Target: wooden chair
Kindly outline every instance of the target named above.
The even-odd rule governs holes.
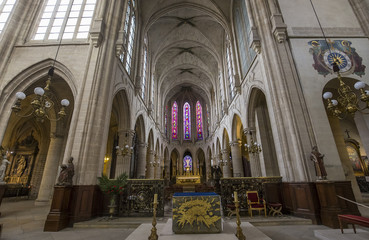
[[[252,217],[252,210],[258,210],[260,215],[261,210],[264,210],[265,216],[265,217],[267,216],[266,211],[266,203],[264,199],[259,198],[258,193],[257,191],[247,191],[246,194],[247,198],[248,210],[250,216]]]

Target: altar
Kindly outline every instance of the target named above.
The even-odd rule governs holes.
[[[220,196],[218,194],[211,192],[207,192],[203,193],[175,193],[173,196],[173,216],[172,229],[174,233],[178,234],[218,233],[222,231],[222,225],[220,200]]]

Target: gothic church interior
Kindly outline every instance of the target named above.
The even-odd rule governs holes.
[[[368,198],[369,136],[368,98],[369,34],[369,0],[343,0],[288,0],[39,0],[35,1],[3,0],[0,4],[0,136],[3,153],[10,162],[5,169],[4,180],[8,185],[27,187],[30,198],[40,205],[50,203],[61,165],[74,157],[74,183],[78,203],[97,194],[97,178],[103,174],[113,179],[125,172],[130,179],[163,180],[163,187],[183,186],[192,191],[195,185],[216,189],[219,179],[257,179],[277,177],[280,195],[288,196],[284,207],[293,214],[319,221],[316,212],[319,206],[313,198],[304,213],[299,210],[305,207],[304,199],[314,191],[315,196],[328,195],[332,189],[362,203]],[[317,168],[311,154],[314,146],[318,147],[323,164]],[[340,91],[341,81],[351,89],[349,93]],[[94,216],[94,206],[87,205],[88,217]],[[356,90],[357,82],[362,82],[360,90]]]

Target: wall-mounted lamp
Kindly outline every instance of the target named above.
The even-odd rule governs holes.
[[[262,151],[261,146],[260,144],[255,141],[254,142],[253,136],[251,130],[250,132],[250,140],[251,144],[244,144],[245,149],[247,153],[258,154]]]
[[[122,148],[121,148],[118,146],[116,146],[116,152],[119,157],[119,155],[126,156],[128,154],[132,154],[133,150],[133,147],[129,147],[129,145],[127,144]]]

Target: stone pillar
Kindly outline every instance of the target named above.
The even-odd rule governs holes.
[[[222,152],[223,168],[223,177],[225,178],[232,177],[232,174],[230,169],[229,152],[227,149],[224,149],[220,152]]]
[[[38,195],[38,197],[35,202],[35,206],[47,205],[52,196],[52,192],[56,181],[56,176],[58,176],[58,170],[60,157],[62,156],[63,144],[63,140],[64,140],[63,136],[59,136],[53,133],[50,137],[50,142],[48,152],[44,169],[42,178]]]
[[[236,177],[244,177],[244,174],[242,160],[241,144],[241,140],[231,141],[230,144],[232,157],[233,171],[233,176]]]
[[[146,160],[147,150],[148,145],[144,143],[141,143],[137,145],[138,158],[137,167],[137,176],[138,178],[145,177]]]
[[[127,173],[125,174],[129,175],[130,167],[130,161],[132,154],[132,148],[131,143],[132,145],[132,139],[134,132],[130,130],[120,130],[118,133],[119,137],[119,141],[117,151],[117,157],[116,164],[115,177],[119,177],[122,173]]]
[[[155,172],[154,174],[154,172],[156,163],[154,162],[155,160],[155,152],[151,150],[149,150],[148,153],[148,158],[147,162],[148,161],[147,167],[146,171],[147,170],[146,178],[151,179],[155,178],[154,177]]]

